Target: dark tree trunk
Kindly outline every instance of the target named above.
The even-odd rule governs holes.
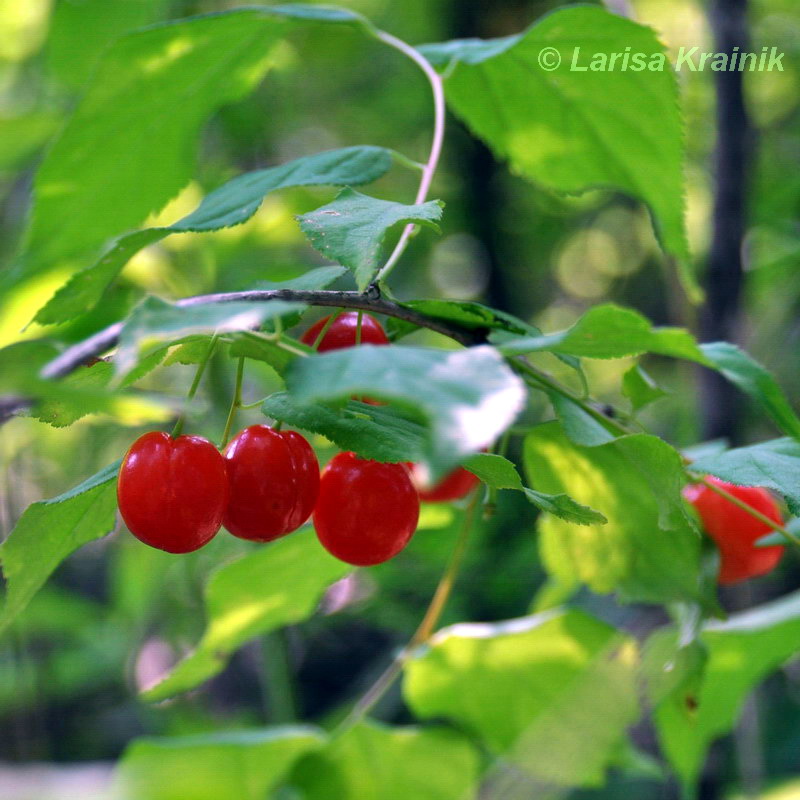
[[[746,197],[752,137],[743,91],[743,73],[738,71],[715,73],[717,99],[716,122],[717,133],[715,186],[712,241],[706,277],[707,302],[701,319],[701,334],[704,341],[737,340],[740,303],[743,279],[742,247],[746,226],[747,206]],[[706,438],[725,437],[735,440],[738,397],[735,389],[718,374],[707,371],[703,373],[703,427]],[[737,46],[742,53],[748,49],[747,0],[712,0],[709,13],[717,51],[729,53]]]

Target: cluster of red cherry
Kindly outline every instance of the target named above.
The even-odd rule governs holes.
[[[407,545],[417,526],[420,500],[442,502],[463,498],[479,483],[477,477],[459,467],[429,490],[417,485],[418,472],[412,464],[384,463],[362,459],[348,451],[335,456],[320,475],[316,454],[304,437],[295,431],[279,431],[261,423],[239,431],[221,454],[213,444],[202,437],[185,435],[174,438],[163,432],[149,432],[138,439],[127,452],[120,470],[117,493],[120,512],[129,530],[145,544],[173,553],[187,553],[202,547],[224,526],[233,536],[266,543],[296,530],[313,515],[316,532],[322,545],[337,558],[357,566],[375,565],[393,557]],[[321,352],[355,346],[358,342],[379,345],[390,344],[381,324],[368,314],[361,315],[360,334],[356,311],[320,320],[303,335],[302,341]]]

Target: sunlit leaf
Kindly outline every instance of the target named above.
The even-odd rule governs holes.
[[[282,779],[300,756],[321,746],[324,740],[321,732],[309,726],[287,726],[253,730],[235,731],[170,738],[141,738],[133,741],[126,750],[119,765],[115,783],[115,797],[126,800],[219,800],[224,797],[235,797],[244,800],[264,800],[266,793]]]
[[[269,544],[238,560],[219,568],[211,577],[205,591],[207,627],[197,647],[180,662],[164,680],[143,693],[144,700],[159,701],[198,686],[224,668],[231,653],[251,638],[306,618],[312,614],[325,589],[352,569],[326,552],[319,544],[313,531],[305,529]]]
[[[459,117],[500,156],[508,159],[514,171],[556,191],[574,193],[601,186],[618,188],[648,203],[665,250],[680,261],[683,284],[694,299],[701,294],[690,268],[684,216],[684,141],[675,76],[666,59],[665,49],[651,29],[597,7],[585,6],[559,10],[544,17],[521,34],[490,40],[468,39],[421,47],[421,52],[445,70],[447,101]],[[660,70],[625,69],[589,70],[587,64],[592,54],[632,52],[663,60]],[[577,48],[580,53],[577,71],[572,65]]]
[[[335,739],[323,749],[314,752],[299,762],[294,771],[291,783],[301,789],[305,800],[400,800],[463,800],[473,794],[477,787],[480,760],[475,749],[462,734],[443,728],[390,727],[367,720]]]
[[[711,362],[688,331],[679,328],[655,327],[638,312],[610,304],[592,307],[572,327],[557,333],[506,341],[500,345],[501,352],[508,355],[545,351],[591,358],[618,358],[646,353],[652,353],[695,361],[710,366]]]
[[[671,694],[656,710],[655,718],[663,750],[682,779],[690,786],[698,778],[709,744],[733,728],[748,694],[758,683],[797,652],[797,643],[800,636],[800,593],[796,592],[774,602],[734,615],[724,622],[709,622],[703,628],[700,639],[708,650],[708,661],[694,701],[688,707],[681,692]]]
[[[544,785],[602,785],[606,765],[613,759],[626,730],[639,714],[634,670],[635,652],[631,642],[609,626],[581,612],[556,610],[531,617],[494,624],[460,624],[442,630],[407,663],[403,695],[415,713],[424,718],[449,718],[475,736],[496,756],[500,756]]]
[[[683,469],[679,454],[665,442],[653,436],[642,434],[626,436],[600,446],[584,447],[570,442],[558,424],[550,423],[536,427],[526,438],[524,454],[526,473],[536,486],[550,493],[565,493],[603,514],[609,521],[604,525],[577,526],[553,517],[543,518],[540,524],[540,548],[545,566],[558,583],[570,586],[579,581],[600,593],[616,591],[627,601],[662,602],[700,598],[700,536],[693,528],[682,501]]]

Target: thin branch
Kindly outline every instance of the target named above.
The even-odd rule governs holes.
[[[279,289],[275,290],[257,290],[201,295],[178,300],[175,305],[182,308],[232,302],[265,302],[275,300],[306,303],[312,306],[355,309],[383,315],[403,320],[444,335],[466,346],[482,343],[486,340],[485,332],[470,330],[455,324],[432,318],[388,300],[383,299],[376,290],[369,290],[365,293],[327,290],[314,291]],[[43,368],[39,377],[48,380],[63,378],[84,364],[102,355],[117,345],[124,322],[117,322],[79,343],[68,348]],[[32,405],[32,401],[23,397],[0,397],[0,425]]]
[[[383,31],[378,31],[376,35],[379,40],[401,52],[416,63],[425,74],[431,86],[434,106],[434,129],[429,157],[423,168],[415,203],[419,204],[425,201],[440,158],[444,136],[446,108],[442,78],[423,55],[413,47],[396,37]],[[377,277],[378,282],[383,282],[397,263],[404,252],[416,226],[412,223],[405,226],[395,247]]]

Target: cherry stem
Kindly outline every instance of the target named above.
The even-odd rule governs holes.
[[[414,203],[419,204],[425,201],[440,158],[444,136],[445,124],[445,98],[442,78],[424,56],[412,46],[392,35],[383,31],[377,31],[376,35],[379,40],[401,52],[416,63],[425,74],[431,86],[434,108],[434,127],[430,152],[428,159],[422,170],[422,175]],[[379,284],[384,282],[405,251],[416,225],[412,223],[405,226],[395,247],[384,265],[378,273],[376,279]]]
[[[360,345],[362,341],[362,331],[363,311],[359,310],[357,313],[357,322],[355,342],[356,346]]]
[[[773,520],[737,497],[706,477],[701,477],[695,480],[736,506],[745,511],[756,519],[767,525],[772,529],[780,533],[789,541],[796,546],[800,547],[800,539],[789,531],[785,526]]]
[[[478,504],[479,493],[476,489],[468,506],[458,538],[447,566],[439,581],[433,596],[421,621],[413,636],[374,683],[359,699],[347,715],[332,732],[332,736],[337,737],[351,729],[374,707],[392,685],[415,650],[429,640],[449,598],[462,565],[470,532],[473,526],[475,511]]]
[[[242,388],[245,356],[241,356],[238,361],[234,394],[227,418],[219,450],[223,450],[228,443],[234,419],[238,410],[242,405]]]
[[[344,310],[343,308],[339,308],[330,315],[316,337],[312,345],[311,346],[313,350],[317,350],[328,331],[336,319],[342,314]]]
[[[186,397],[187,404],[194,398],[205,370],[214,351],[218,340],[218,335],[214,334],[211,338],[207,349],[202,359],[199,363]],[[170,436],[174,439],[181,435],[185,422],[187,409],[185,404],[174,426]]]

